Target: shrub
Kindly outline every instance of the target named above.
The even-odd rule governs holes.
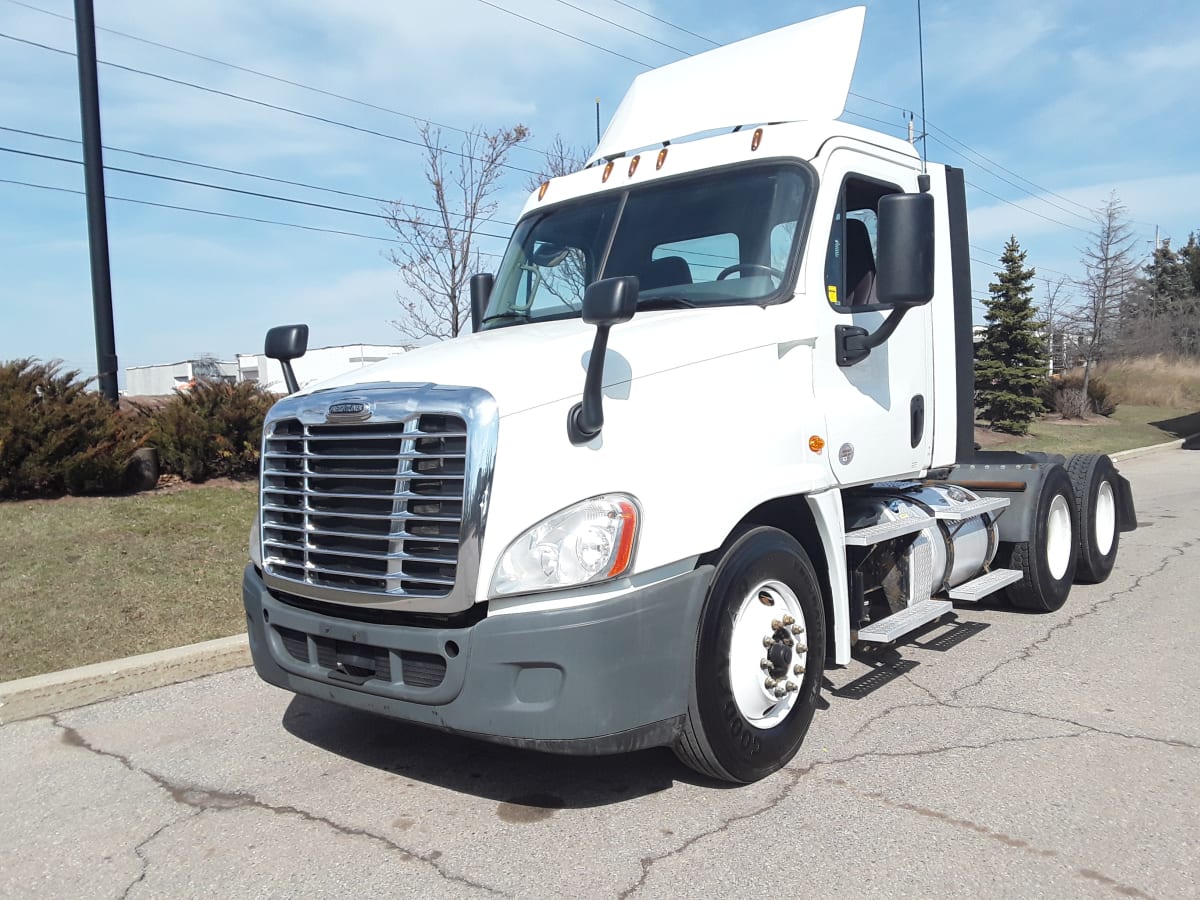
[[[177,474],[189,481],[200,482],[212,477],[249,477],[257,474],[263,421],[266,413],[275,401],[275,397],[255,383],[230,384],[225,382],[199,381],[190,391],[178,394],[153,414],[150,441],[158,448],[160,465],[164,471]]]
[[[1092,413],[1110,417],[1118,405],[1114,398],[1113,393],[1105,381],[1093,373],[1089,379],[1088,388],[1088,402],[1085,407],[1082,401],[1083,381],[1083,372],[1074,370],[1062,375],[1052,376],[1045,381],[1041,397],[1048,408],[1066,417],[1080,417]]]
[[[139,416],[120,413],[99,393],[88,390],[89,380],[80,380],[78,370],[62,371],[60,361],[44,363],[29,358],[0,363],[0,498],[50,497],[71,494],[115,492],[124,486],[127,467],[133,451],[143,442],[145,424]]]

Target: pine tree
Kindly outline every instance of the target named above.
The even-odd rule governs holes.
[[[976,405],[980,407],[981,415],[993,428],[1015,434],[1027,434],[1030,421],[1046,410],[1038,395],[1047,375],[1046,351],[1033,301],[1035,270],[1023,267],[1026,257],[1014,235],[1006,245],[1000,261],[1003,268],[997,272],[997,282],[989,284],[990,298],[985,301],[987,328],[982,341],[977,347],[975,365]]]

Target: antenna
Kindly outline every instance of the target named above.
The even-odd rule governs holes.
[[[595,101],[596,113],[596,137],[597,143],[598,145],[601,139],[600,114],[600,99],[598,96]]]
[[[925,93],[923,51],[923,32],[921,6],[921,1],[917,0],[918,28],[919,52],[922,129],[921,139],[922,143],[921,161],[922,165],[922,174],[926,174],[927,146],[927,125],[925,111]]]

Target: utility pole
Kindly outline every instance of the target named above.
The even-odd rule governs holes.
[[[91,0],[74,0],[86,198],[99,391],[112,403],[118,403],[118,363],[115,344],[101,137],[95,40],[94,12]]]

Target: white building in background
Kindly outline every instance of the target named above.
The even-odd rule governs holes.
[[[301,388],[332,377],[406,352],[406,348],[398,346],[354,344],[309,349],[305,355],[292,363],[297,380]],[[255,381],[267,390],[279,393],[286,393],[281,365],[275,360],[269,359],[261,354],[238,354],[236,366],[238,381]]]
[[[239,366],[237,362],[204,358],[173,363],[126,367],[125,394],[132,396],[153,396],[168,395],[181,390],[187,390],[200,378],[233,382],[239,380]]]

